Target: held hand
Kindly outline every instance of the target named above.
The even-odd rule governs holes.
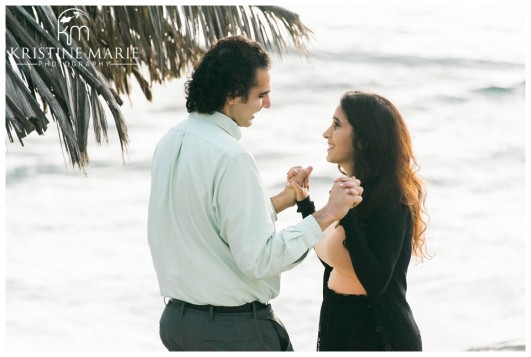
[[[294,180],[302,187],[309,188],[310,181],[310,177],[314,167],[310,166],[304,168],[301,166],[295,166],[291,168],[290,169],[287,174],[287,181],[290,182]]]
[[[325,206],[329,211],[329,212],[337,221],[345,216],[349,209],[356,207],[362,200],[363,189],[360,185],[360,181],[354,177],[350,178],[346,177],[341,177],[336,179],[330,193],[329,199],[327,205]]]
[[[309,166],[303,169],[302,166],[295,166],[290,169],[287,174],[287,181],[288,179],[287,187],[292,188],[295,193],[296,199],[297,201],[301,201],[305,199],[309,195],[310,181],[310,177],[313,170],[313,166]]]
[[[323,231],[334,222],[335,222],[343,218],[351,208],[356,207],[362,200],[363,188],[360,186],[361,182],[354,177],[349,178],[345,176],[335,180],[331,190],[329,192],[330,194],[328,202],[323,208],[315,212],[313,215],[322,230]]]
[[[334,183],[339,183],[340,187],[343,187],[347,193],[350,193],[354,195],[358,195],[361,196],[364,190],[363,187],[360,186],[361,182],[360,180],[353,176],[351,177],[341,176],[334,181]],[[359,202],[358,201],[353,208],[359,204]]]
[[[301,187],[296,181],[292,181],[288,183],[287,186],[292,188],[295,191],[296,195],[296,201],[301,201],[305,199],[305,198],[309,196],[309,189],[304,187]]]
[[[309,177],[313,169],[311,166],[304,168],[301,166],[297,166],[292,168],[287,172],[288,180],[294,183],[293,185],[289,182],[286,185],[282,191],[271,199],[276,213],[279,213],[285,209],[294,206],[297,200],[302,200],[308,196],[309,184]],[[298,184],[298,188],[294,186]]]

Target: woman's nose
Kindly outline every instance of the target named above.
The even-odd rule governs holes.
[[[330,131],[331,127],[330,127],[324,132],[323,132],[322,136],[327,139],[329,136],[330,138]]]

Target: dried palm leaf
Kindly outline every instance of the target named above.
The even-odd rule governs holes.
[[[56,122],[62,143],[68,152],[71,163],[85,170],[89,162],[87,147],[88,132],[91,120],[97,143],[109,138],[104,106],[110,108],[124,154],[128,143],[127,128],[119,106],[123,104],[120,95],[130,93],[132,77],[138,82],[146,98],[152,100],[152,83],[160,83],[185,75],[192,64],[198,60],[210,44],[225,36],[240,34],[259,41],[268,50],[284,53],[291,48],[306,54],[306,45],[311,32],[300,20],[298,15],[280,7],[268,6],[6,6],[6,130],[11,143],[14,133],[20,141],[33,131],[43,135],[47,128],[47,114]],[[76,38],[58,35],[74,28],[79,30],[80,35]],[[49,61],[50,65],[35,63],[39,55]],[[16,50],[24,48],[28,51],[26,57]],[[39,50],[53,48],[41,56]],[[70,11],[76,16],[61,17]],[[80,36],[85,29],[91,36]]]

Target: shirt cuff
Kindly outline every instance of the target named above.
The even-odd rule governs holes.
[[[269,199],[270,205],[271,216],[274,222],[278,221],[278,217],[275,208],[271,199]]]

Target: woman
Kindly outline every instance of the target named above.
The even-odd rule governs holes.
[[[412,253],[421,259],[426,256],[423,235],[426,225],[422,217],[425,194],[421,179],[415,174],[416,164],[408,131],[402,116],[393,104],[379,95],[358,91],[350,91],[343,96],[335,112],[331,126],[322,134],[328,142],[327,161],[338,164],[339,170],[348,177],[338,179],[342,181],[355,181],[362,184],[354,194],[362,194],[363,200],[359,205],[349,211],[345,217],[325,231],[325,238],[314,248],[325,267],[323,286],[323,300],[320,317],[317,349],[321,351],[366,351],[393,350],[422,351],[421,335],[406,298],[406,275]],[[305,216],[312,213],[314,209],[308,195],[308,189],[292,183],[297,194],[298,210]],[[299,169],[295,168],[289,172],[288,179]]]

